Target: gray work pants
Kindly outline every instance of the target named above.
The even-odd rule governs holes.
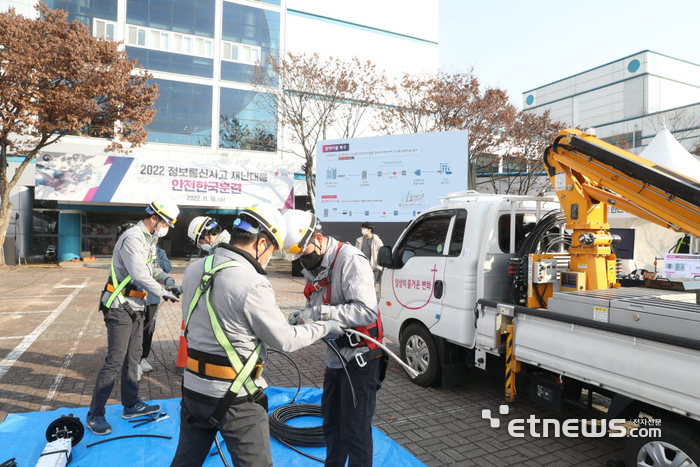
[[[268,417],[262,406],[255,402],[249,401],[231,406],[221,422],[215,428],[207,421],[214,413],[216,406],[202,403],[183,395],[181,406],[180,433],[178,447],[170,467],[186,467],[201,466],[205,461],[213,444],[216,433],[220,432],[235,467],[251,466],[260,467],[272,466]]]
[[[130,407],[139,402],[138,393],[137,369],[142,353],[143,327],[143,312],[136,312],[138,317],[133,323],[131,317],[126,311],[116,308],[111,308],[104,315],[108,340],[108,351],[104,364],[97,377],[90,407],[90,414],[97,416],[105,414],[105,406],[115,385],[117,376],[121,367],[121,402],[126,407]]]

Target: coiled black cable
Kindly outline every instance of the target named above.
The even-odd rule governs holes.
[[[293,427],[284,423],[293,418],[307,416],[322,417],[321,408],[319,404],[289,404],[275,409],[269,416],[271,434],[278,440],[297,446],[306,447],[321,447],[325,446],[325,441],[322,426],[304,427]]]

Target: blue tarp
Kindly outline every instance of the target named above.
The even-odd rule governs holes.
[[[168,419],[149,423],[137,428],[121,417],[122,405],[106,406],[106,416],[113,432],[105,436],[96,436],[87,429],[84,438],[73,450],[73,457],[69,466],[81,467],[142,466],[155,467],[169,465],[177,447],[179,432],[179,399],[148,401],[159,405],[170,415]],[[35,465],[46,443],[45,433],[49,424],[60,416],[71,413],[84,423],[89,408],[63,408],[52,412],[35,412],[20,414],[10,414],[0,426],[0,463],[14,457],[19,467],[30,467]],[[374,466],[402,465],[407,466],[424,466],[421,462],[380,431],[373,428]],[[295,452],[272,438],[271,443],[272,458],[275,466],[320,466],[320,463]],[[269,387],[266,391],[269,401],[270,412],[280,406],[289,403],[296,393],[296,389]],[[151,438],[133,438],[118,440],[87,448],[88,444],[104,439],[128,434],[155,434],[172,436],[172,440]],[[303,388],[295,403],[320,404],[322,391],[314,388]],[[315,417],[301,417],[290,420],[288,424],[296,426],[320,426],[321,420]],[[299,448],[305,452],[321,459],[325,458],[325,448]],[[207,459],[205,466],[223,466],[218,454]],[[222,446],[229,465],[233,465],[224,444]],[[217,452],[214,445],[211,452]]]

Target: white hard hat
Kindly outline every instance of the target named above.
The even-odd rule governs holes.
[[[215,221],[211,218],[207,216],[196,216],[190,223],[187,230],[187,233],[190,239],[196,244],[197,244],[201,237],[209,231],[213,227],[217,225]]]
[[[316,216],[310,212],[299,210],[290,210],[285,213],[284,217],[287,234],[284,240],[285,252],[292,256],[292,259],[298,259],[303,251],[310,242],[315,231],[320,228],[320,224]]]
[[[246,223],[242,218],[247,216],[253,219],[259,224],[261,228],[269,233],[281,251],[284,247],[284,240],[286,233],[286,226],[282,215],[278,209],[267,203],[259,203],[243,210],[240,214],[238,219],[234,223],[234,227],[243,230],[253,233],[258,233],[259,230]]]
[[[176,221],[180,211],[177,205],[169,199],[165,198],[158,198],[150,203],[146,211],[150,215],[156,214],[166,221],[172,229],[175,225]]]

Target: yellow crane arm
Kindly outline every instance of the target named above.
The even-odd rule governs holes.
[[[609,262],[615,258],[610,251],[612,237],[608,234],[607,209],[608,204],[667,228],[700,236],[700,182],[689,178],[575,129],[566,129],[561,131],[553,143],[544,153],[544,165],[567,217],[567,229],[573,229],[570,270],[586,272],[586,290],[612,287]]]

